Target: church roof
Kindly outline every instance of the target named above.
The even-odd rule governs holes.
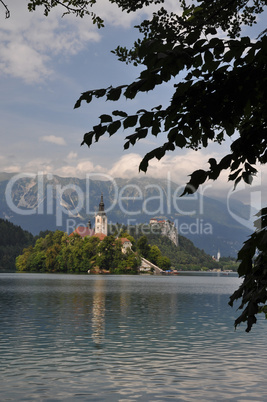
[[[79,226],[69,235],[72,236],[75,234],[76,234],[80,235],[83,238],[89,236],[93,236],[95,233],[94,229],[90,229],[87,227],[83,226]]]
[[[131,241],[127,238],[117,238],[117,240],[121,241],[122,244],[127,243],[125,242],[131,243]]]
[[[105,240],[103,239],[107,236],[103,233],[96,233],[92,236],[99,238],[101,242],[103,240]]]

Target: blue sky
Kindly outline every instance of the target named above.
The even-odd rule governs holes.
[[[104,138],[89,149],[85,146],[80,146],[84,133],[90,130],[92,126],[98,122],[98,116],[116,109],[124,109],[128,112],[168,102],[172,92],[171,84],[168,84],[158,92],[139,96],[133,101],[112,102],[108,103],[102,100],[96,101],[88,105],[84,103],[80,109],[72,109],[82,91],[127,83],[138,77],[138,68],[120,63],[110,51],[120,45],[131,45],[139,32],[132,27],[151,14],[154,8],[149,7],[142,11],[130,14],[123,13],[114,5],[105,0],[99,1],[95,11],[104,18],[106,27],[100,30],[93,26],[89,17],[81,19],[70,16],[61,17],[63,9],[57,8],[48,17],[44,17],[41,9],[33,13],[27,12],[27,0],[14,0],[9,4],[11,15],[9,19],[4,19],[4,9],[0,15],[0,71],[1,93],[0,99],[1,139],[0,171],[36,173],[40,171],[67,177],[71,176],[84,177],[86,173],[96,172],[117,177],[131,178],[138,175],[138,166],[142,156],[160,143],[153,138],[148,138],[127,151],[123,150],[124,131],[111,138]],[[228,144],[223,146],[213,145],[203,153],[189,150],[171,153],[161,161],[153,161],[147,175],[166,178],[169,173],[172,180],[179,183],[185,183],[188,179],[187,175],[197,168],[206,168],[209,157],[220,157],[223,152],[227,152]],[[227,183],[227,174],[221,180],[212,186],[210,191],[218,195],[233,187]],[[176,0],[166,0],[166,6],[179,12]],[[262,30],[257,26],[255,37]]]

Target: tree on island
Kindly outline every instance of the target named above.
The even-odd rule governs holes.
[[[37,272],[48,272],[59,273],[63,272],[74,273],[86,273],[90,270],[92,272],[99,272],[99,270],[109,271],[111,273],[137,273],[140,263],[140,259],[139,255],[130,250],[123,254],[121,242],[113,236],[106,236],[102,242],[96,236],[82,238],[80,235],[76,234],[69,236],[65,233],[61,231],[55,231],[42,238],[37,239],[34,246],[30,246],[24,249],[22,254],[16,258],[16,266],[18,271]]]
[[[157,103],[151,110],[140,109],[134,114],[128,115],[126,111],[114,110],[112,114],[101,114],[99,123],[84,135],[83,143],[90,147],[93,141],[97,141],[105,134],[113,135],[121,129],[132,129],[132,133],[126,137],[124,148],[128,148],[149,135],[165,135],[162,145],[145,155],[140,165],[140,170],[146,171],[150,160],[154,158],[160,159],[169,151],[174,151],[177,147],[197,150],[208,147],[211,142],[221,143],[227,136],[233,140],[228,154],[218,161],[213,158],[209,159],[210,167],[207,171],[200,169],[192,173],[183,195],[194,193],[207,180],[216,180],[224,169],[229,171],[229,180],[233,181],[235,186],[241,181],[250,184],[256,172],[256,163],[265,164],[267,160],[267,119],[266,96],[267,41],[266,30],[257,33],[257,37],[253,39],[242,35],[241,29],[244,24],[250,26],[257,23],[257,18],[266,8],[267,0],[214,0],[207,2],[203,0],[188,1],[180,0],[181,14],[170,13],[163,7],[152,15],[151,20],[144,20],[137,28],[140,34],[130,50],[119,46],[114,51],[120,61],[142,66],[143,70],[136,81],[116,87],[94,89],[84,92],[75,104],[75,108],[80,107],[83,100],[89,104],[93,98],[104,98],[111,101],[117,101],[122,97],[133,100],[140,92],[152,91],[157,87],[175,79],[169,105],[165,107]],[[267,298],[267,207],[258,212],[256,230],[246,242],[238,254],[239,266],[239,275],[244,278],[242,285],[230,298],[231,306],[235,300],[241,299],[240,308],[242,312],[235,322],[235,326],[245,321],[249,332],[256,321],[256,314],[267,309],[265,305]],[[91,12],[90,7],[98,0],[69,0],[65,1],[31,0],[28,5],[30,12],[38,6],[43,6],[46,15],[57,5],[62,5],[67,13],[73,13],[82,17],[86,14],[90,15],[94,23],[100,27],[104,25],[100,17]],[[150,4],[164,3],[164,0],[109,0],[123,10],[131,12]],[[8,18],[8,6],[1,0]]]

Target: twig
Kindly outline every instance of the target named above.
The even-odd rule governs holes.
[[[10,12],[8,7],[4,2],[3,0],[0,0],[0,2],[4,7],[6,10],[6,19],[10,17]]]

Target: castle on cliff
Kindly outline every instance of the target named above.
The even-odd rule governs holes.
[[[174,224],[174,223],[169,220],[157,218],[151,218],[149,224],[153,227],[160,230],[161,235],[168,237],[177,247],[178,245],[178,233],[177,229]]]

